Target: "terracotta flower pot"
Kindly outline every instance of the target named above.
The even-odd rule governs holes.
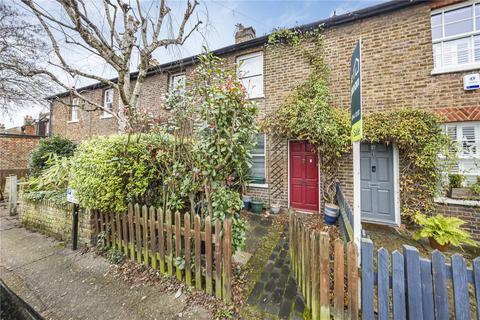
[[[439,244],[434,238],[430,237],[428,238],[429,240],[430,246],[434,249],[438,249],[439,251],[444,252],[448,250],[449,244],[450,243],[447,243],[443,245]]]
[[[32,125],[25,125],[24,133],[27,135],[34,135],[35,133],[35,127]]]

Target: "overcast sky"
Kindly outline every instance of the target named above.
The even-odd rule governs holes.
[[[205,22],[199,33],[193,35],[182,48],[171,48],[167,50],[159,50],[154,57],[161,63],[197,54],[201,52],[204,45],[210,49],[217,49],[234,43],[235,24],[241,23],[245,26],[253,26],[256,30],[257,36],[268,34],[276,27],[289,27],[314,22],[332,16],[334,12],[338,15],[380,3],[386,0],[362,0],[358,1],[348,0],[317,0],[307,1],[295,0],[283,1],[265,0],[261,1],[247,0],[231,1],[213,0],[200,0],[201,6],[198,11],[198,18]],[[106,68],[101,59],[81,51],[69,51],[68,58],[85,71],[95,71],[107,76],[110,71]],[[39,111],[38,107],[14,112],[9,116],[0,114],[0,123],[5,123],[7,128],[22,125],[24,116],[28,114],[36,117]],[[172,20],[173,24],[180,20],[185,1],[179,0],[167,1],[172,8],[173,15]],[[57,9],[52,0],[40,0],[53,12]],[[157,0],[143,0],[142,4],[156,4]],[[1,0],[18,6],[19,0]],[[96,1],[86,0],[87,4],[94,6]]]

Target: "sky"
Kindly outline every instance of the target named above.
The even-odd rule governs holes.
[[[250,0],[199,0],[200,4],[195,17],[203,21],[199,31],[191,36],[182,48],[159,49],[154,56],[161,63],[179,59],[200,53],[204,46],[211,50],[216,49],[233,44],[236,24],[241,23],[245,26],[255,27],[257,36],[268,34],[275,28],[282,27],[292,27],[317,21],[331,16],[335,13],[339,15],[384,2],[386,0],[361,0],[357,1],[349,0],[312,0],[308,1],[298,0],[264,0],[260,1]],[[67,47],[69,61],[85,71],[100,73],[104,76],[115,76],[104,63],[101,59],[81,50],[73,50]],[[5,123],[7,128],[23,125],[23,117],[28,114],[36,117],[41,110],[37,107],[33,107],[12,112],[10,115],[0,114],[0,123]],[[167,1],[172,8],[172,26],[180,21],[186,1],[178,0]],[[52,12],[56,12],[57,8],[52,0],[38,0]],[[66,82],[82,85],[89,84],[85,81],[73,80],[65,77]],[[142,5],[148,6],[157,4],[158,0],[142,0]],[[19,0],[6,0],[7,3],[11,3],[18,6]],[[87,0],[86,5],[95,6],[95,0]]]

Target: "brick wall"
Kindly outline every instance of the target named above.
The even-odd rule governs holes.
[[[19,178],[27,175],[29,158],[31,151],[37,147],[41,137],[38,136],[9,134],[0,134],[0,191],[5,187],[5,178],[11,174],[15,175]]]
[[[34,230],[63,241],[71,241],[72,225],[72,216],[73,204],[62,205],[58,205],[45,201],[26,201],[20,197],[19,209],[19,219],[22,225],[28,229]],[[91,246],[94,233],[93,221],[89,211],[80,210],[79,219],[78,242],[79,246]]]
[[[474,240],[480,241],[480,205],[476,206],[469,206],[458,204],[452,204],[436,203],[436,211],[438,214],[442,214],[446,216],[450,216],[457,217],[461,219],[467,223],[463,227],[469,232]]]

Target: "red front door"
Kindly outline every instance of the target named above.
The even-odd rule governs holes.
[[[290,206],[293,208],[311,211],[318,211],[319,197],[318,168],[318,160],[317,155],[314,151],[313,146],[304,141],[289,141],[290,153]]]

